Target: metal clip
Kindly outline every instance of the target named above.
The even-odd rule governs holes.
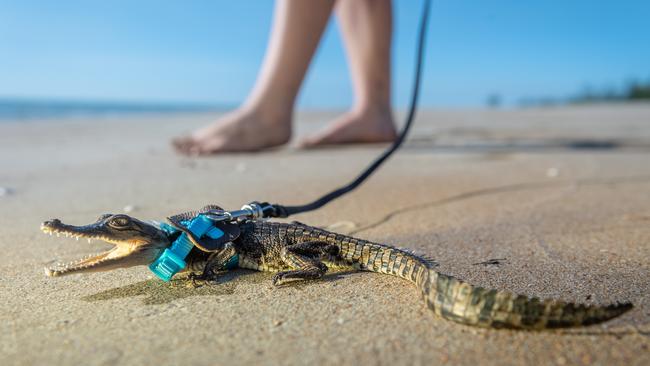
[[[206,212],[201,214],[202,215],[211,220],[215,222],[226,221],[233,221],[233,218],[230,212],[221,210],[210,210]]]
[[[264,212],[262,207],[260,203],[256,202],[252,202],[248,204],[243,206],[242,206],[241,210],[244,211],[250,212],[250,217],[254,219],[260,219],[264,217]]]
[[[253,202],[243,206],[240,210],[231,211],[215,210],[211,210],[202,214],[210,220],[217,222],[222,221],[235,221],[242,218],[247,219],[258,219],[263,218],[263,209],[261,205],[257,202]]]

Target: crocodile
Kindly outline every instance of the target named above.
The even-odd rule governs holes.
[[[478,287],[435,270],[436,264],[433,260],[404,249],[351,237],[296,222],[289,223],[255,220],[243,220],[228,225],[237,232],[232,241],[223,242],[215,248],[208,237],[197,238],[181,223],[218,206],[207,206],[202,211],[185,213],[168,218],[171,225],[178,230],[171,233],[163,229],[160,223],[142,221],[124,214],[104,214],[93,224],[82,226],[67,225],[56,219],[46,221],[41,225],[42,232],[91,240],[98,239],[114,245],[112,249],[65,264],[57,264],[45,269],[46,275],[55,277],[79,273],[85,273],[150,264],[184,231],[195,245],[186,259],[191,278],[213,282],[219,273],[233,267],[233,258],[237,267],[263,271],[275,272],[272,281],[276,287],[295,280],[315,280],[323,276],[332,267],[351,267],[358,270],[381,273],[400,277],[414,284],[419,289],[426,304],[437,316],[462,324],[488,328],[506,328],[532,330],[589,325],[609,320],[631,309],[633,305],[629,302],[604,305],[577,304],[553,299],[542,300],[501,290]]]

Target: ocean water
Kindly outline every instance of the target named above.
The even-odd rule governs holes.
[[[109,102],[63,101],[31,100],[22,100],[0,99],[0,122],[53,119],[83,118],[137,115],[155,114],[215,112],[226,110],[227,106],[180,104],[129,103]]]

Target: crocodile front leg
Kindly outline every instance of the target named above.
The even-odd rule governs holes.
[[[194,282],[198,280],[201,281],[216,281],[218,272],[226,270],[226,266],[230,263],[232,257],[237,255],[236,249],[229,243],[225,248],[217,252],[211,253],[207,259],[201,274],[192,273],[189,275],[190,279]]]

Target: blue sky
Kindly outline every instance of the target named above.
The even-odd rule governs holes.
[[[252,85],[263,56],[271,22],[273,2],[268,0],[246,1],[190,0],[182,1],[70,1],[0,0],[0,97],[73,99],[140,102],[183,102],[233,105],[241,101]],[[447,107],[482,106],[490,93],[499,93],[507,104],[527,97],[568,96],[588,86],[595,88],[617,88],[632,78],[650,79],[650,1],[486,1],[434,0],[430,26],[422,101],[424,105]],[[345,107],[352,99],[346,64],[336,24],[331,22],[300,95],[299,106],[307,108]],[[408,99],[413,69],[415,35],[421,4],[415,0],[394,0],[395,26],[393,62],[394,103],[403,107]]]

